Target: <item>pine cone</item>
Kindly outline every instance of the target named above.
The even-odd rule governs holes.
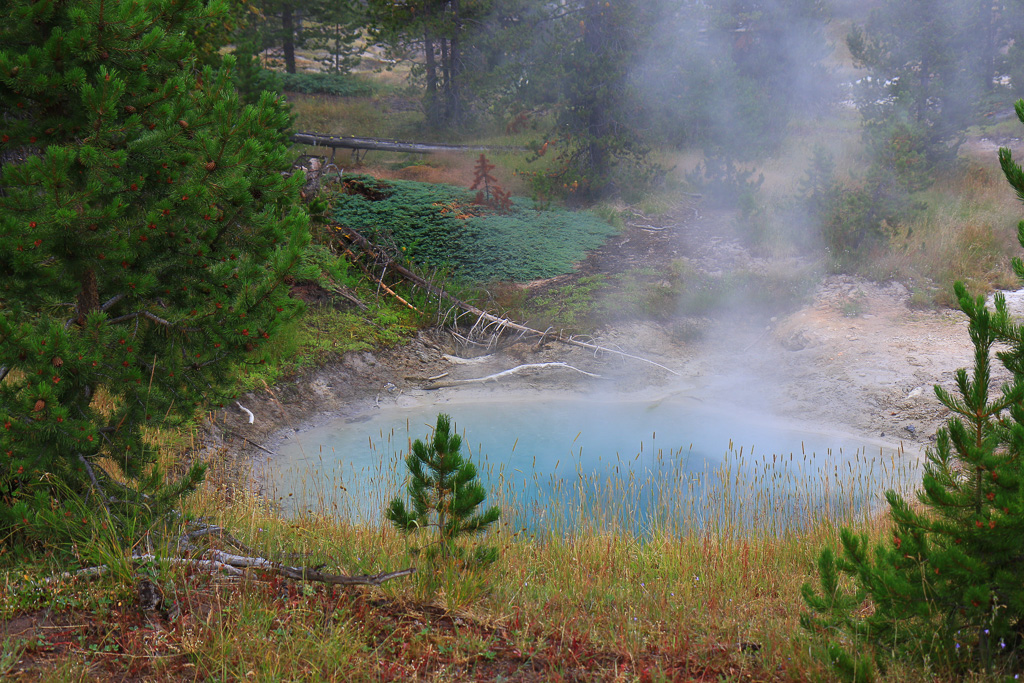
[[[46,402],[42,399],[38,399],[35,403],[33,410],[33,412],[39,412],[43,410],[46,406]]]

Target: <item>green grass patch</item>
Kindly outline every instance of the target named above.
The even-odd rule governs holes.
[[[588,250],[600,246],[616,229],[593,214],[554,209],[540,210],[530,199],[514,198],[507,215],[473,203],[475,193],[461,187],[405,181],[381,181],[369,176],[353,176],[346,179],[347,193],[334,199],[334,217],[337,222],[363,232],[376,241],[393,242],[411,261],[430,268],[450,268],[456,277],[481,282],[500,280],[519,282],[551,277],[571,272]]]
[[[279,338],[260,360],[239,368],[238,389],[243,391],[270,386],[294,374],[319,367],[351,351],[363,351],[401,344],[419,329],[421,323],[415,313],[385,300],[373,300],[369,311],[339,310],[330,305],[321,304],[311,305]]]

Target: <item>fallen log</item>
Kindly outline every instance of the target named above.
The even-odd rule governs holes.
[[[603,379],[602,376],[581,370],[563,362],[548,362],[544,363],[525,364],[483,377],[478,378],[460,379],[436,382],[423,388],[427,390],[432,390],[474,383],[480,383],[499,380],[525,370],[555,368],[565,368],[593,378]]]
[[[673,375],[680,376],[678,372],[654,361],[645,358],[607,347],[578,340],[571,336],[566,336],[559,332],[544,332],[489,313],[450,294],[441,288],[427,281],[393,260],[381,249],[364,237],[357,230],[337,225],[345,238],[365,251],[369,256],[382,265],[399,274],[410,283],[425,290],[438,297],[449,301],[462,310],[475,316],[489,325],[496,325],[499,333],[507,328],[528,335],[590,350],[596,353],[607,353],[645,363],[659,368]]]
[[[342,575],[325,573],[316,568],[290,567],[259,557],[247,557],[215,550],[207,551],[207,558],[160,557],[148,554],[132,557],[133,562],[163,562],[176,565],[188,566],[207,571],[222,571],[234,576],[241,576],[245,569],[251,568],[297,580],[317,582],[334,585],[358,585],[379,586],[388,581],[415,573],[414,567],[391,572],[384,572],[373,575]],[[70,572],[66,572],[43,579],[43,585],[74,578],[94,578],[105,575],[110,569],[108,565],[101,565]]]
[[[529,148],[514,146],[461,145],[441,143],[425,143],[384,139],[326,135],[312,132],[296,132],[291,137],[292,143],[335,149],[345,149],[424,154],[442,152],[474,152],[478,151],[519,152],[527,152]]]

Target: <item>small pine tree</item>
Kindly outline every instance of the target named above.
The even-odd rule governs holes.
[[[481,154],[474,169],[475,178],[470,190],[478,190],[473,203],[482,206],[487,206],[502,214],[508,214],[511,209],[511,194],[502,188],[495,177],[490,173],[496,167],[488,161],[484,154]]]
[[[93,494],[121,520],[194,489],[204,470],[197,465],[175,486],[164,485],[153,468],[157,455],[147,438],[154,427],[180,425],[206,406],[226,402],[237,365],[269,342],[301,305],[289,298],[283,281],[297,267],[308,236],[308,218],[296,200],[303,178],[280,175],[290,167],[284,133],[291,122],[286,102],[267,92],[252,107],[241,104],[232,81],[232,59],[201,50],[195,40],[209,25],[230,21],[226,3],[191,0],[13,2],[7,2],[0,30],[0,328],[0,539],[52,538],[49,516],[62,516],[65,499]]]
[[[437,550],[444,557],[455,557],[461,554],[455,543],[458,538],[483,532],[500,518],[500,510],[496,506],[479,513],[478,509],[486,497],[486,491],[478,479],[475,465],[460,455],[462,440],[458,434],[452,432],[450,417],[439,413],[432,439],[428,442],[416,439],[405,462],[411,476],[407,490],[411,503],[411,510],[400,497],[394,498],[386,512],[387,517],[395,527],[405,532],[413,532],[420,529],[435,528]],[[496,558],[496,550],[478,547],[474,559],[485,564]]]
[[[860,645],[873,645],[874,664],[884,669],[889,657],[936,664],[954,670],[1019,671],[1024,664],[1024,484],[1024,326],[1012,323],[1002,296],[995,298],[995,312],[987,309],[983,298],[973,299],[959,282],[955,289],[961,307],[969,319],[969,331],[975,352],[972,375],[961,369],[956,376],[958,396],[936,387],[936,396],[954,415],[937,435],[936,448],[928,450],[917,507],[890,490],[886,495],[893,524],[892,535],[870,552],[867,538],[843,529],[841,557],[826,549],[819,559],[820,591],[805,584],[802,593],[811,611],[800,618],[804,627],[827,638],[826,653],[839,674],[852,681],[873,679],[872,657],[852,654],[827,635],[840,631]],[[1010,346],[997,357],[1015,378],[993,399],[990,385],[992,348],[998,342]],[[1006,149],[999,154],[1008,181],[1024,200],[1024,174]],[[868,600],[874,610],[862,618],[853,612]],[[1015,258],[1014,269],[1024,280],[1024,262]],[[855,587],[851,593],[842,587],[844,574]],[[1016,106],[1024,123],[1024,100]],[[1024,221],[1017,231],[1024,247]]]

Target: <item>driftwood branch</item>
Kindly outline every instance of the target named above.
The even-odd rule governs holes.
[[[276,574],[296,580],[311,581],[335,585],[362,585],[379,586],[388,581],[415,573],[414,567],[392,572],[386,572],[373,575],[355,575],[357,576],[329,574],[313,568],[291,567],[263,558],[236,555],[217,550],[207,551],[207,556],[211,559],[236,568],[252,568]]]
[[[429,282],[393,260],[374,244],[361,235],[358,231],[345,227],[339,232],[348,240],[362,249],[374,260],[396,272],[412,284],[440,298],[450,301],[460,309],[477,317],[477,325],[482,324],[496,326],[499,332],[508,329],[517,331],[524,335],[533,336],[602,353],[607,353],[639,361],[659,368],[673,375],[679,376],[678,372],[654,361],[603,346],[581,341],[561,333],[545,332],[496,316],[457,298],[441,288]]]
[[[175,565],[188,566],[207,571],[223,571],[231,575],[239,576],[244,573],[241,569],[212,559],[199,559],[172,557],[163,558],[148,554],[133,556],[132,561],[137,563],[148,562],[164,562]],[[107,574],[110,570],[108,564],[85,568],[72,572],[65,572],[46,578],[42,583],[46,585],[76,578],[95,578]]]
[[[581,370],[563,362],[549,362],[545,363],[527,364],[517,366],[506,370],[483,377],[457,380],[453,380],[437,382],[423,387],[428,390],[432,390],[474,383],[481,383],[489,381],[495,381],[525,370],[555,368],[563,368],[571,370],[593,378],[603,379],[602,376]]]
[[[255,421],[255,417],[253,412],[247,408],[243,406],[240,402],[236,401],[236,405],[244,412],[248,415],[248,423],[252,425]]]
[[[245,569],[252,568],[279,575],[295,580],[318,582],[333,585],[351,586],[356,585],[379,586],[388,581],[410,575],[416,571],[414,567],[392,572],[384,572],[373,575],[342,575],[325,573],[317,569],[286,566],[263,558],[236,555],[222,551],[212,550],[207,553],[208,557],[202,558],[159,557],[149,554],[134,556],[131,560],[136,563],[149,562],[163,562],[175,565],[188,566],[207,571],[223,571],[233,576],[242,576]],[[46,578],[43,582],[44,585],[75,578],[94,578],[104,575],[110,571],[109,565],[101,565],[70,572],[66,572]]]

